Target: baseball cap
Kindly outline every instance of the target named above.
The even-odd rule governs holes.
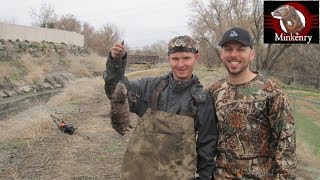
[[[251,47],[251,49],[253,45],[253,41],[251,36],[249,32],[246,30],[239,27],[233,27],[225,32],[223,36],[222,40],[218,45],[222,47],[226,42],[233,41],[237,41],[242,43],[246,45]]]
[[[198,53],[198,49],[195,47],[197,46],[196,43],[190,36],[185,35],[183,36],[179,36],[175,37],[169,41],[168,46],[168,55],[172,54],[170,53],[181,52],[187,52]]]

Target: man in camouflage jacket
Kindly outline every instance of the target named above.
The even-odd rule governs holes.
[[[196,178],[206,180],[211,178],[213,170],[213,160],[215,155],[217,135],[215,111],[214,113],[212,100],[209,95],[203,88],[196,76],[192,74],[193,69],[197,62],[199,57],[195,42],[188,36],[179,36],[170,40],[168,47],[168,60],[172,69],[168,74],[160,77],[149,77],[136,80],[124,80],[128,90],[128,99],[130,107],[130,111],[135,113],[140,116],[138,123],[130,139],[130,141],[123,159],[121,174],[121,179],[140,180],[146,179],[159,180],[195,179],[195,173],[199,174]],[[125,52],[125,46],[117,42],[112,48],[106,64],[106,70],[104,75],[106,95],[110,98],[116,85],[122,79],[124,72],[124,66],[126,63],[126,54],[121,58],[121,53]]]
[[[255,72],[249,71],[249,62],[254,59],[254,51],[252,48],[253,43],[250,34],[242,28],[234,27],[225,32],[222,41],[218,44],[222,47],[221,52],[221,58],[228,72],[228,78],[215,83],[208,89],[209,93],[215,102],[216,112],[218,120],[218,132],[219,136],[217,146],[217,156],[215,164],[217,169],[213,174],[214,179],[295,179],[296,161],[296,151],[294,121],[288,100],[280,86],[276,82],[266,78]]]

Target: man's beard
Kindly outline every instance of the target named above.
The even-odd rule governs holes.
[[[236,75],[240,74],[245,70],[248,68],[249,63],[247,64],[245,64],[245,66],[241,68],[238,72],[231,72],[229,68],[231,67],[228,67],[227,63],[224,63],[224,65],[228,71],[230,73],[228,74]]]

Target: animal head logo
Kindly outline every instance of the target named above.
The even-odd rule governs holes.
[[[229,37],[234,37],[238,36],[238,34],[234,29],[229,35]]]
[[[277,19],[280,19],[280,25],[282,30],[287,33],[297,34],[305,28],[305,18],[303,14],[299,11],[294,8],[293,6],[289,5],[282,5],[272,12],[271,13],[272,16]]]

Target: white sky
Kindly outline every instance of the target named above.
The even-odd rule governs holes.
[[[187,24],[190,14],[190,9],[186,0],[86,0],[88,1],[80,0],[5,0],[7,1],[0,6],[0,20],[5,21],[13,21],[17,24],[24,25],[31,25],[30,12],[31,8],[39,10],[42,2],[45,2],[52,5],[59,18],[62,15],[71,14],[75,15],[82,23],[87,22],[97,30],[107,23],[114,23],[124,33],[125,43],[131,47],[136,48],[140,48],[145,45],[149,45],[156,42],[163,40],[167,41],[173,37],[179,35],[190,34],[191,32],[188,28]]]

